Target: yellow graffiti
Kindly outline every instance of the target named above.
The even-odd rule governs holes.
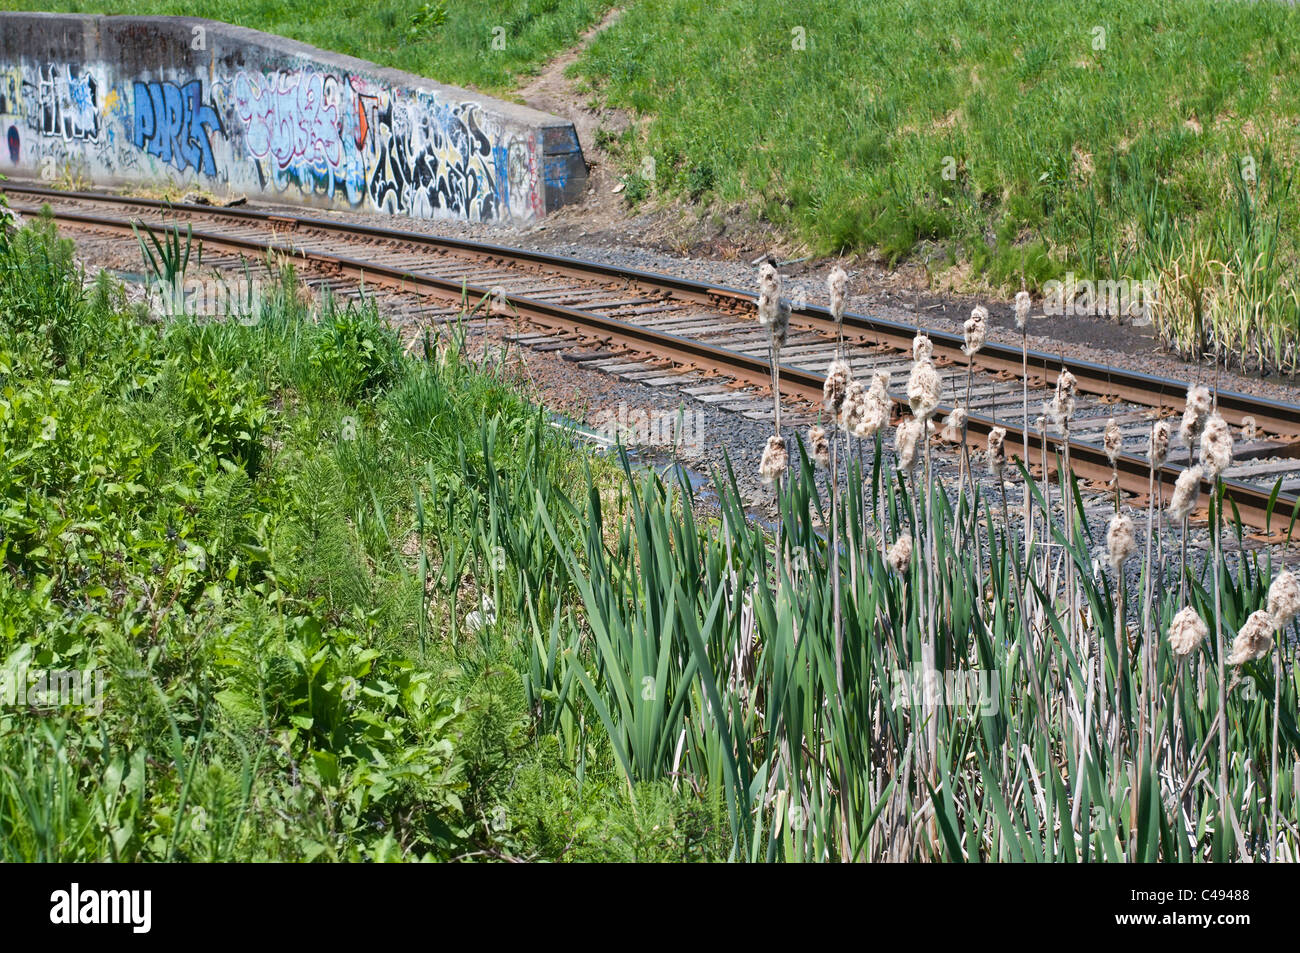
[[[23,111],[22,78],[20,70],[16,67],[0,68],[0,114],[21,116]]]
[[[104,98],[102,113],[107,116],[115,110],[120,101],[120,98],[115,88],[110,88]]]

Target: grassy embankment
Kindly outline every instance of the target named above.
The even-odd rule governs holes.
[[[875,251],[891,262],[921,256],[934,270],[958,263],[958,285],[1032,290],[1073,270],[1080,279],[1126,278],[1158,282],[1162,303],[1155,315],[1161,334],[1186,355],[1218,347],[1223,359],[1295,367],[1300,300],[1288,275],[1297,263],[1300,208],[1290,187],[1296,165],[1300,91],[1286,79],[1300,70],[1300,12],[1287,4],[1253,3],[1031,0],[928,0],[900,5],[822,0],[796,8],[771,0],[723,3],[669,0],[635,5],[594,43],[578,66],[607,102],[645,118],[615,143],[632,178],[628,192],[688,198],[719,210],[741,205],[821,253]],[[653,183],[640,178],[646,156],[654,159]]]

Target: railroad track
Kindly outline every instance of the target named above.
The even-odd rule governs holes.
[[[318,218],[241,208],[219,208],[5,183],[14,211],[34,216],[46,205],[63,229],[135,240],[131,224],[190,225],[205,250],[205,267],[239,268],[243,259],[277,253],[299,262],[309,283],[342,294],[354,293],[359,284],[386,289],[398,298],[404,319],[425,324],[458,320],[464,300],[488,299],[496,319],[508,314],[529,323],[531,330],[510,337],[538,350],[565,350],[572,359],[634,382],[676,390],[709,405],[757,419],[770,416],[770,369],[765,332],[754,321],[754,295],[748,291],[507,247]],[[1101,491],[1113,475],[1102,445],[1102,430],[1114,417],[1124,438],[1117,468],[1121,488],[1135,507],[1145,505],[1150,477],[1145,445],[1152,419],[1182,414],[1185,382],[1029,351],[1030,434],[1022,428],[1021,349],[989,341],[973,360],[968,416],[969,439],[980,446],[994,425],[1007,429],[1006,448],[1029,462],[1036,473],[1052,469],[1063,440],[1035,429],[1033,422],[1065,366],[1076,376],[1081,394],[1069,441],[1072,467],[1087,489]],[[1236,461],[1225,477],[1226,491],[1246,524],[1262,531],[1286,531],[1300,491],[1300,406],[1219,390],[1219,412],[1237,428],[1253,418],[1254,437],[1246,441],[1237,432]],[[834,324],[827,309],[810,305],[794,308],[789,339],[782,350],[781,387],[790,426],[803,426],[815,419],[826,369],[835,349]],[[881,370],[891,371],[893,397],[900,406],[916,327],[860,314],[846,314],[842,326],[855,377]],[[930,330],[945,394],[941,415],[966,398],[968,363],[960,337]],[[1176,449],[1156,475],[1167,496],[1187,457]]]

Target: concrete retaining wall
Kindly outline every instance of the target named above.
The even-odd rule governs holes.
[[[0,13],[0,170],[37,178],[85,177],[100,185],[169,184],[205,189],[219,196],[246,195],[302,204],[385,212],[419,217],[526,222],[583,197],[587,168],[570,121],[265,33],[198,18]]]

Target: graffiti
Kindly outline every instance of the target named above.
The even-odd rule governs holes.
[[[212,106],[203,103],[201,81],[195,79],[181,87],[169,82],[134,82],[133,144],[182,171],[193,168],[208,176],[216,175],[216,165],[209,137],[212,131],[222,132],[221,121]]]
[[[346,99],[352,90],[333,75],[309,69],[260,74],[240,71],[231,85],[231,106],[243,125],[245,146],[252,157],[264,165],[263,176],[284,187],[292,179],[307,191],[320,188],[332,197],[339,186],[346,192],[350,204],[359,204],[365,193],[365,163],[359,151],[365,136],[348,137],[343,126],[350,115]],[[367,123],[362,99],[358,98],[356,119],[363,131]]]
[[[337,170],[343,158],[339,116],[337,82],[333,77],[309,70],[269,74],[265,77],[239,72],[234,83],[234,106],[245,127],[246,142],[250,153],[257,158],[272,158],[282,170],[297,162],[305,162],[321,169]]]
[[[147,73],[126,72],[109,60],[70,65],[47,53],[48,59],[17,56],[0,64],[0,133],[12,167],[39,170],[79,166],[90,176],[116,180],[153,180],[178,170],[210,187],[236,192],[289,193],[301,200],[423,218],[449,217],[478,221],[534,219],[545,214],[547,189],[569,192],[569,166],[552,155],[551,139],[501,120],[488,104],[447,98],[447,91],[406,88],[382,74],[349,71],[302,59],[264,56],[161,66]]]
[[[422,109],[406,104],[391,105],[378,118],[376,158],[370,181],[369,197],[377,210],[427,219],[446,212],[476,221],[496,218],[500,210],[491,138],[483,131],[480,109],[473,103],[451,105],[429,98]]]
[[[23,115],[24,105],[24,99],[22,93],[23,81],[21,71],[11,67],[0,69],[0,115],[10,115],[19,116]]]
[[[91,72],[75,65],[47,64],[28,71],[23,82],[25,98],[29,99],[27,106],[29,123],[43,136],[61,138],[66,141],[75,140],[97,140],[100,131],[98,97],[99,82]]]
[[[504,190],[510,216],[526,217],[538,211],[538,204],[536,200],[538,177],[536,158],[536,141],[531,135],[527,140],[512,139],[504,150],[504,172],[502,176],[505,183]]]

